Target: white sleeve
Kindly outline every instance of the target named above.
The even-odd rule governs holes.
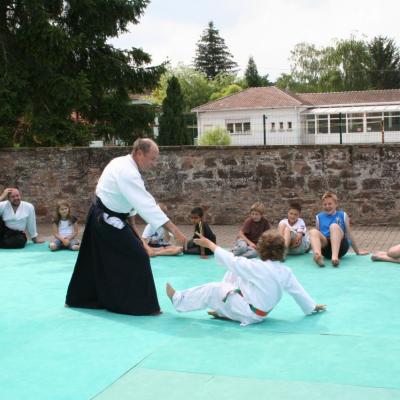
[[[231,252],[221,248],[222,247],[217,246],[214,254],[217,262],[227,267],[231,271],[237,275],[249,281],[253,281],[259,279],[259,275],[258,268],[255,268],[255,263],[250,259],[243,257],[238,257],[234,256]]]
[[[117,180],[119,189],[121,193],[134,208],[141,217],[156,230],[167,222],[169,221],[168,217],[164,214],[151,194],[146,189],[143,181],[140,175],[136,176],[132,176],[131,174],[121,173]]]
[[[290,294],[306,315],[310,314],[315,310],[316,303],[305,290],[296,278],[290,269],[287,269],[287,278],[284,287],[285,290]]]
[[[27,225],[26,229],[31,239],[35,238],[38,234],[36,228],[36,222],[35,211],[33,205],[30,204],[28,207],[29,207],[28,217],[27,221]]]
[[[147,224],[142,234],[142,237],[145,239],[147,239],[151,237],[154,233],[153,229],[152,229],[150,224]]]
[[[1,217],[4,212],[6,204],[8,200],[6,201],[4,201],[0,202],[0,215]]]

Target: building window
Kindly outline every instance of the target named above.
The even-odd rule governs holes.
[[[226,121],[226,127],[227,131],[231,134],[250,134],[251,132],[251,124],[249,120],[228,120],[230,121]]]
[[[288,129],[289,131],[292,130],[292,122],[290,121],[287,122]]]
[[[347,113],[348,125],[348,132],[351,133],[362,133],[364,129],[363,125],[364,121],[364,117],[363,113],[349,113],[348,115]]]
[[[328,132],[328,115],[326,114],[320,114],[322,115],[317,115],[317,133],[320,134],[327,134]]]
[[[276,130],[276,126],[275,122],[271,122],[271,131],[275,131]]]
[[[400,114],[397,110],[396,112],[385,112],[384,115],[384,127],[385,131],[400,131]]]
[[[345,114],[341,114],[343,115],[341,117],[340,114],[330,114],[330,133],[336,134],[340,133],[340,122],[342,125],[342,133],[345,133],[346,131],[345,120]]]
[[[382,121],[383,117],[381,112],[376,112],[378,113],[366,113],[366,126],[367,132],[381,132],[382,128]]]
[[[284,129],[284,123],[283,122],[279,122],[279,129],[282,130]]]
[[[307,134],[315,134],[315,116],[313,115],[306,115],[306,130]]]

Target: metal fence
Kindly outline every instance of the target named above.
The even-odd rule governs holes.
[[[229,136],[231,145],[290,145],[313,144],[352,144],[375,143],[400,143],[400,112],[389,112],[325,113],[295,112],[276,109],[265,112],[225,112],[198,114],[196,124],[192,121],[191,127],[195,145],[201,136],[217,128],[223,128]],[[197,125],[197,131],[193,128]]]

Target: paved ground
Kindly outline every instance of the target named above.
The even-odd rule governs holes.
[[[387,227],[383,226],[379,227],[375,226],[354,226],[353,229],[359,248],[365,248],[370,251],[385,250],[394,245],[400,243],[400,227],[394,226]],[[230,247],[234,241],[239,229],[239,226],[223,225],[213,225],[212,227],[216,234],[218,243],[225,247]],[[52,237],[51,230],[51,226],[47,224],[43,224],[38,226],[39,234],[49,241]],[[178,227],[189,237],[191,237],[193,232],[193,227],[190,225],[183,225]],[[139,226],[142,231],[145,226]],[[82,226],[80,230],[84,230]]]

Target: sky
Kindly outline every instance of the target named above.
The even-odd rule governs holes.
[[[290,72],[290,53],[296,44],[302,42],[312,43],[319,47],[332,44],[334,39],[348,39],[351,35],[369,40],[378,35],[392,38],[400,47],[400,0],[215,0],[152,0],[146,9],[138,25],[128,26],[129,32],[109,41],[118,48],[139,47],[151,54],[154,66],[168,60],[173,67],[179,64],[192,65],[197,43],[207,26],[209,21],[213,21],[215,26],[240,68],[239,74],[243,75],[250,56],[254,57],[259,73],[263,75],[267,74],[271,80],[275,80],[280,74]]]

